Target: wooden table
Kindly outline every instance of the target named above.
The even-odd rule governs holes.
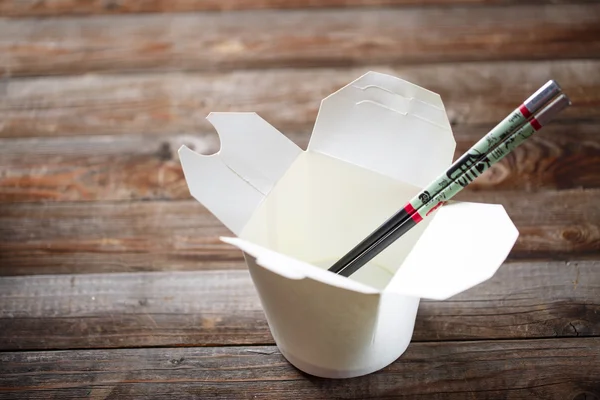
[[[600,5],[597,1],[537,0],[337,0],[155,1],[0,0],[0,149],[0,398],[259,398],[600,399],[600,42]],[[556,78],[575,103],[561,118],[475,182],[460,199],[503,204],[521,233],[507,261],[493,279],[445,302],[422,301],[412,343],[397,363],[369,376],[342,381],[318,379],[299,372],[287,363],[275,346],[240,253],[217,239],[228,231],[198,203],[190,198],[175,150],[184,143],[206,154],[218,150],[218,138],[204,118],[210,111],[256,111],[297,143],[305,147],[322,98],[369,70],[392,73],[442,94],[461,153],[546,79]]]

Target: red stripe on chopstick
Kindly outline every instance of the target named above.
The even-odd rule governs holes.
[[[411,215],[416,212],[416,211],[413,206],[409,203],[404,207],[404,210],[410,215]]]
[[[533,118],[530,122],[531,126],[537,131],[541,129],[542,127],[542,126],[536,118]]]
[[[519,110],[523,115],[525,118],[529,118],[532,114],[531,113],[523,103],[519,108]]]
[[[409,202],[404,208],[404,209],[416,223],[420,222],[423,218],[420,215]]]
[[[423,217],[417,212],[415,212],[415,213],[411,215],[411,217],[415,223],[418,223],[423,220]]]

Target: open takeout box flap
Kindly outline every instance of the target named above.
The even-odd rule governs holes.
[[[508,255],[518,237],[518,231],[501,205],[474,203],[461,203],[457,202],[441,207],[388,285],[386,291],[398,292],[405,295],[438,300],[443,300],[470,288],[492,277]]]
[[[450,125],[440,95],[393,76],[374,72],[369,72],[326,98],[322,101],[310,142],[307,150],[325,154],[419,187],[425,186],[451,164],[455,148],[455,143]]]
[[[423,187],[451,164],[455,143],[440,96],[401,79],[383,74],[370,72],[323,100],[308,150],[342,160],[416,187]],[[212,113],[207,117],[219,133],[221,148],[219,152],[210,156],[198,154],[184,145],[178,151],[191,194],[238,236],[266,197],[303,151],[255,113]],[[493,275],[510,250],[518,233],[501,206],[466,204],[454,204],[443,207],[431,218],[431,223],[385,289],[410,296],[444,299],[479,283]],[[257,259],[258,264],[290,279],[312,279],[350,290],[367,293],[379,292],[371,287],[329,272],[307,263],[240,239],[225,239]]]
[[[302,151],[299,147],[255,113],[231,113],[211,113],[207,118],[218,132],[221,144],[220,151],[212,155],[201,155],[183,145],[179,150],[179,154],[185,176],[191,195],[201,203],[235,234],[239,234],[257,207]]]
[[[336,287],[366,294],[377,294],[379,291],[371,287],[330,272],[299,260],[271,250],[264,247],[239,238],[225,237],[221,237],[221,240],[238,248],[248,255],[255,259],[257,264],[281,276],[291,280],[296,280],[307,279],[324,283]]]

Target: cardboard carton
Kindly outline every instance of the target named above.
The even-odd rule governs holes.
[[[265,312],[273,336],[282,354],[296,367],[310,374],[333,378],[347,378],[371,373],[393,362],[406,350],[412,335],[420,298],[443,300],[490,278],[503,262],[517,239],[518,233],[501,205],[454,202],[440,208],[348,279],[330,272],[326,269],[370,233],[451,164],[456,143],[440,96],[423,88],[392,76],[370,72],[323,100],[308,148],[304,152],[255,113],[211,113],[208,118],[219,133],[222,148],[216,155],[199,155],[183,145],[179,153],[190,192],[238,237],[221,238],[242,250]]]

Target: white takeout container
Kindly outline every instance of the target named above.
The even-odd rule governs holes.
[[[238,238],[221,238],[242,250],[265,312],[271,332],[281,353],[296,367],[312,375],[333,378],[347,378],[371,373],[392,363],[406,350],[412,335],[420,298],[443,300],[490,278],[503,262],[517,239],[518,232],[501,205],[466,203],[452,203],[440,208],[351,277],[346,278],[327,271],[328,267],[401,207],[415,194],[451,164],[456,145],[440,95],[386,74],[369,72],[323,100],[308,148],[303,151],[255,113],[212,113],[207,117],[219,133],[222,147],[218,153],[208,156],[198,154],[183,145],[178,152],[191,194],[229,228]]]

